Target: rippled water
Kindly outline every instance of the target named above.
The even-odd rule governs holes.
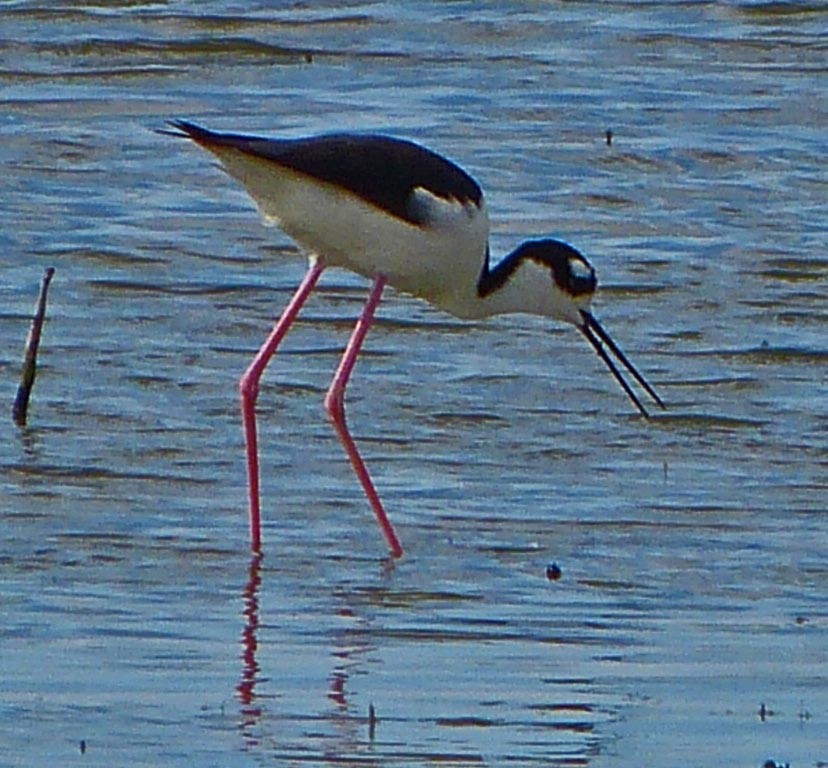
[[[280,5],[215,3],[0,4],[0,158],[4,175],[0,211],[0,369],[9,415],[42,267],[56,267],[29,427],[1,420],[0,765],[71,765],[762,765],[768,758],[800,768],[828,762],[828,519],[826,515],[828,407],[827,281],[828,13],[820,2],[327,3]],[[642,421],[576,333],[529,317],[463,324],[389,291],[349,391],[350,420],[407,550],[393,565],[321,407],[323,393],[367,290],[361,279],[331,270],[266,377],[260,404],[266,556],[250,560],[236,380],[303,273],[304,263],[281,232],[263,228],[247,198],[198,151],[152,131],[174,116],[219,128],[295,136],[332,129],[379,130],[418,139],[462,163],[487,189],[496,254],[537,233],[566,237],[589,256],[602,279],[595,310],[665,398],[669,411]],[[545,578],[553,561],[563,570],[559,581]]]

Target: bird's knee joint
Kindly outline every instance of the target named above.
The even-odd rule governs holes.
[[[239,382],[238,386],[239,392],[242,402],[249,403],[255,403],[259,390],[258,383],[245,377],[242,377]]]
[[[341,393],[337,392],[328,392],[324,401],[324,406],[327,413],[331,420],[335,423],[344,420],[344,399]]]

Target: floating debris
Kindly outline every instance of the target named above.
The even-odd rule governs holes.
[[[375,709],[373,703],[370,703],[369,706],[368,720],[369,732],[369,740],[374,742],[376,723],[377,721]]]
[[[773,717],[776,713],[775,711],[766,706],[764,702],[762,702],[759,709],[758,714],[761,722],[766,722],[768,718]]]
[[[28,405],[36,375],[36,360],[46,308],[46,301],[49,284],[54,274],[54,268],[50,267],[45,269],[41,284],[40,292],[35,314],[27,340],[23,366],[19,385],[13,408],[13,418],[16,424],[22,427],[26,425]]]

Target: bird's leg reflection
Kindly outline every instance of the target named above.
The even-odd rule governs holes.
[[[255,705],[256,698],[255,687],[259,679],[258,675],[260,670],[256,657],[257,645],[257,632],[259,624],[259,611],[258,592],[261,582],[260,574],[262,554],[257,551],[251,558],[247,583],[243,592],[244,610],[243,608],[244,624],[242,634],[242,653],[241,657],[243,662],[241,678],[236,688],[241,702],[240,728],[251,746],[258,743],[258,739],[252,735],[251,730],[258,722],[262,713],[261,707]]]
[[[334,709],[327,712],[325,716],[337,733],[336,742],[341,753],[348,754],[359,749],[366,741],[364,728],[367,720],[368,711],[355,713],[350,698],[349,686],[353,674],[366,665],[366,659],[376,651],[376,646],[371,638],[370,629],[371,622],[361,612],[347,604],[342,604],[335,613],[342,626],[332,632],[331,638],[333,643],[331,654],[335,662],[329,678],[329,686],[327,697],[334,705]],[[354,597],[348,590],[342,590],[340,597],[349,604]]]
[[[364,689],[372,687],[369,660],[374,660],[377,648],[372,629],[374,622],[374,602],[382,602],[382,588],[377,592],[367,586],[363,594],[349,585],[334,591],[332,615],[321,623],[329,626],[318,648],[328,649],[328,687],[321,713],[312,704],[312,711],[305,714],[314,725],[314,733],[319,733],[319,723],[325,723],[322,751],[326,756],[332,747],[337,756],[355,753],[374,743],[375,732],[378,719],[372,703],[373,696]],[[243,748],[249,751],[259,750],[272,739],[272,730],[280,715],[264,702],[274,697],[265,690],[270,678],[263,675],[258,658],[258,633],[263,624],[260,613],[260,592],[262,588],[262,553],[255,553],[251,556],[247,581],[242,591],[241,674],[235,688],[239,703],[238,729],[243,741]],[[287,714],[286,722],[302,724],[306,722],[291,703],[291,712]],[[393,572],[396,559],[390,556],[384,564],[383,572],[386,577]],[[309,749],[306,733],[302,738],[303,749]],[[307,636],[303,633],[298,642],[307,643]],[[355,674],[360,690],[354,693]],[[288,637],[287,644],[298,639]],[[303,696],[310,691],[298,690]]]
[[[330,686],[328,694],[328,698],[335,703],[340,710],[346,711],[348,706],[347,696],[345,688],[348,678],[347,670],[341,666],[337,666],[332,672],[330,680]]]
[[[356,662],[351,658],[354,653],[359,653],[361,649],[354,645],[350,630],[340,630],[333,634],[335,646],[332,650],[332,656],[338,661],[330,676],[328,698],[337,705],[338,710],[344,713],[348,711],[348,701],[346,687],[349,676],[349,667],[353,666]],[[349,623],[355,619],[355,614],[351,608],[343,606],[337,611],[338,617]]]

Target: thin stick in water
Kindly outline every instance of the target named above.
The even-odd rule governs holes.
[[[46,308],[46,301],[49,284],[55,271],[53,267],[48,267],[44,271],[36,310],[26,344],[25,354],[20,382],[12,411],[15,423],[21,427],[26,425],[28,405],[36,375],[36,360]]]

